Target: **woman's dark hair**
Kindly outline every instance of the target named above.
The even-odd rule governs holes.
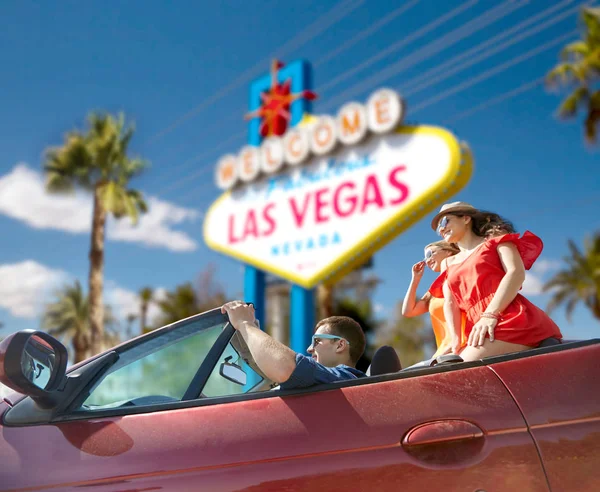
[[[512,223],[499,215],[498,214],[486,211],[479,210],[474,212],[468,211],[453,215],[462,216],[467,216],[471,217],[472,229],[473,233],[481,237],[489,238],[510,233],[515,233],[516,231]]]

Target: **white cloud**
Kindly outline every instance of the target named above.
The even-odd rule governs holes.
[[[28,260],[19,263],[0,265],[0,306],[8,310],[13,316],[21,318],[34,318],[40,315],[44,306],[49,300],[49,295],[55,290],[70,279],[66,272],[44,266],[32,260]]]
[[[162,247],[174,251],[194,251],[197,247],[197,243],[184,232],[173,230],[172,227],[186,221],[192,221],[199,217],[199,213],[195,210],[179,207],[171,203],[160,200],[151,196],[148,200],[149,212],[141,216],[138,224],[134,227],[128,219],[113,220],[109,223],[107,235],[109,239],[130,242],[136,242],[153,247]]]
[[[561,266],[563,262],[556,260],[539,259],[533,266],[531,270],[541,275],[550,272],[558,270]]]
[[[373,309],[375,314],[383,314],[386,310],[385,306],[379,303],[375,303],[374,307]]]
[[[520,293],[525,296],[531,296],[538,295],[542,293],[542,287],[544,283],[541,277],[530,271],[528,271]]]
[[[0,213],[21,221],[36,229],[56,229],[72,233],[87,233],[90,229],[92,206],[91,197],[81,192],[70,195],[51,195],[45,192],[43,179],[42,175],[23,164],[18,164],[10,173],[0,178]]]
[[[11,172],[0,178],[0,213],[21,221],[36,229],[54,229],[72,233],[89,233],[91,225],[92,211],[92,197],[87,193],[78,191],[70,195],[51,195],[44,190],[44,180],[41,173],[31,169],[24,164],[17,164]],[[174,227],[188,221],[195,221],[201,215],[195,210],[181,207],[154,197],[148,197],[149,213],[142,215],[136,226],[132,225],[129,219],[125,218],[119,221],[109,218],[107,226],[107,236],[109,240],[139,243],[151,247],[160,247],[179,252],[196,250],[198,244],[186,233],[174,229]]]
[[[526,296],[542,295],[542,288],[545,282],[544,277],[545,279],[546,274],[557,270],[561,267],[561,262],[556,260],[540,259],[532,266],[531,270],[526,272],[526,278],[522,288],[521,293]]]
[[[137,316],[140,314],[140,299],[138,293],[128,289],[119,286],[113,282],[107,282],[104,295],[105,303],[109,305],[113,309],[113,313],[125,326],[127,317],[131,314]],[[166,289],[162,288],[155,288],[153,296],[154,301],[150,303],[148,308],[147,321],[148,325],[154,325],[160,314],[160,310],[156,302],[165,298],[166,293]]]

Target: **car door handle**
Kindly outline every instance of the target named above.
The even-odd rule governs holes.
[[[480,438],[484,435],[482,429],[475,424],[464,420],[441,420],[421,424],[408,431],[402,441],[403,447],[408,447],[438,443]]]
[[[420,460],[442,465],[448,465],[467,460],[474,457],[480,453],[484,444],[484,432],[480,427],[471,422],[458,419],[449,419],[424,423],[411,428],[402,439],[402,447],[411,455]]]

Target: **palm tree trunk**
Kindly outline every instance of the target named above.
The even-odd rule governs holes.
[[[76,364],[84,360],[88,357],[89,347],[89,337],[86,341],[86,336],[79,333],[74,336],[72,340],[72,344],[74,349],[74,359],[73,363]]]
[[[147,312],[148,308],[148,303],[144,301],[143,300],[141,304],[140,323],[140,334],[144,334],[145,333],[146,325]]]
[[[600,320],[600,292],[599,292],[592,307],[592,311],[594,316],[596,319]]]
[[[104,326],[103,328],[104,311],[102,297],[103,285],[104,241],[105,232],[106,212],[100,198],[100,186],[96,185],[94,192],[93,220],[91,236],[89,283],[89,313],[91,333],[91,346],[92,356],[102,351]]]
[[[324,319],[333,316],[333,285],[319,284],[317,288],[317,298],[319,317],[320,319]]]

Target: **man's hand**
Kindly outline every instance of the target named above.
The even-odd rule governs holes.
[[[241,301],[234,301],[224,304],[221,308],[221,312],[228,315],[231,324],[240,334],[244,339],[256,363],[263,373],[272,381],[280,383],[288,380],[296,367],[296,355],[294,351],[274,339],[260,329],[256,320],[254,307]]]
[[[253,306],[240,301],[232,301],[227,303],[221,307],[221,311],[223,314],[227,314],[232,325],[237,330],[244,328],[244,323],[254,324],[256,325],[255,311]]]

